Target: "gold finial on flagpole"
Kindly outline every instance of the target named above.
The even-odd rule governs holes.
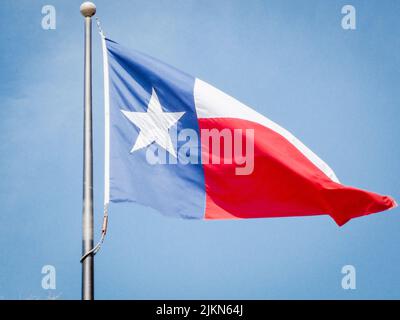
[[[85,17],[91,17],[95,15],[96,11],[96,7],[94,3],[88,1],[81,4],[80,9],[81,14]]]

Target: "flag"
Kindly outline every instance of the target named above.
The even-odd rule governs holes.
[[[331,216],[341,226],[353,218],[393,208],[397,205],[392,198],[341,184],[332,169],[314,153],[288,131],[261,114],[211,85],[147,55],[128,49],[113,41],[103,37],[103,47],[105,83],[105,202],[135,202],[155,209],[165,215],[191,219],[220,219],[261,218],[318,215],[326,214]]]

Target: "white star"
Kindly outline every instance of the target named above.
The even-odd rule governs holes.
[[[132,112],[121,110],[125,117],[141,130],[137,139],[130,152],[133,153],[133,152],[146,147],[155,142],[174,156],[177,157],[171,138],[169,134],[169,129],[183,116],[185,112],[163,112],[162,108],[154,88],[152,88],[152,94],[148,106],[147,112]]]

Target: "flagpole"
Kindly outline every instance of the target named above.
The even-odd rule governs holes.
[[[82,228],[82,255],[92,250],[93,246],[93,171],[92,148],[92,90],[91,85],[92,79],[91,56],[91,43],[92,17],[96,12],[96,6],[90,2],[84,2],[79,9],[85,20],[85,47],[84,70],[84,152],[83,175],[83,205]],[[94,300],[94,255],[90,253],[82,262],[82,300]]]

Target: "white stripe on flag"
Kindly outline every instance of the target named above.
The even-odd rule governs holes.
[[[198,118],[233,118],[246,120],[255,122],[264,126],[276,132],[285,138],[293,145],[328,177],[335,182],[340,183],[334,172],[328,165],[291,133],[282,127],[249,107],[230,96],[220,90],[201,80],[196,78],[194,88],[194,94],[195,106]]]

